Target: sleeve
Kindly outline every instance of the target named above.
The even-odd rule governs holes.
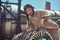
[[[26,30],[28,32],[32,30],[33,26],[31,18],[29,18],[28,22],[28,26]]]
[[[48,21],[44,23],[44,25],[46,28],[53,29],[58,29],[58,27],[59,25],[55,22],[51,20],[48,20]]]
[[[49,17],[50,16],[48,16],[46,11],[44,11],[42,12],[42,16],[43,22],[44,22],[48,21]]]
[[[40,21],[39,21],[41,25],[41,19],[43,21],[43,24],[44,22],[48,21],[49,18],[49,16],[48,16],[46,11],[39,11],[37,13],[40,19]],[[42,19],[43,19],[43,20]]]
[[[38,25],[39,27],[43,25],[43,22],[41,21],[44,21],[44,22],[48,20],[48,14],[47,16],[46,11],[35,11],[35,16],[37,16],[39,20]],[[37,20],[37,19],[36,18],[36,20]],[[42,20],[42,19],[43,19],[43,20]]]

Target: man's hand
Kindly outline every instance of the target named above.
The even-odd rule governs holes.
[[[42,17],[43,21],[44,22],[45,22],[50,18],[46,15]]]

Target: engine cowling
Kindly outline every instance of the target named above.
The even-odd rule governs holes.
[[[31,32],[27,34],[25,39],[28,40],[53,40],[52,36],[44,29],[43,28],[39,28],[39,29],[33,32]]]
[[[14,38],[17,40],[53,40],[52,36],[44,29],[43,28],[39,28],[39,29],[32,32],[25,32],[15,35],[18,36]]]

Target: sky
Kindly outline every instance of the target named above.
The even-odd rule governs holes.
[[[50,8],[51,7],[50,9],[53,10],[60,10],[60,0],[25,0],[21,0],[21,6],[23,9],[24,5],[29,4],[33,5],[35,8],[36,9],[45,9],[45,7],[46,1],[50,2],[51,4]],[[19,1],[17,0],[9,0],[7,1],[17,3]],[[5,2],[7,0],[1,0]],[[14,5],[11,6],[16,7],[16,5],[12,6]]]

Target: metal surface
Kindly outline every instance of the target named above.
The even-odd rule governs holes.
[[[8,0],[6,2],[3,2],[0,0],[0,8],[1,8],[1,5],[5,11],[7,11],[14,19],[16,21],[16,24],[17,26],[16,26],[16,34],[21,32],[20,20],[21,20],[20,14],[21,14],[21,0],[17,0],[18,1],[18,3],[11,3],[11,2],[8,2]],[[12,31],[9,34],[6,35],[6,34],[3,34],[3,32],[4,30],[1,28],[6,27],[4,26],[5,24],[4,22],[5,20],[8,20],[7,18],[4,17],[5,13],[4,14],[2,13],[0,20],[2,21],[0,22],[0,27],[1,29],[0,29],[1,31],[0,31],[1,33],[0,33],[0,40],[5,40],[6,38],[7,40],[11,40],[11,37],[14,35],[14,33],[12,33]],[[13,5],[18,5],[18,14],[17,14],[17,17],[15,15],[12,14],[12,12],[11,12],[12,11],[7,9],[8,8],[1,4],[5,4],[6,5],[6,4],[13,4]],[[0,9],[0,13],[1,13],[1,9]],[[12,21],[12,19],[8,19]],[[11,25],[13,25],[11,24]],[[11,27],[12,28],[12,26]],[[8,27],[8,26],[7,26]],[[11,30],[12,30],[12,29]]]
[[[5,10],[15,18],[16,18],[11,12],[2,5],[1,5]]]
[[[4,4],[9,4],[18,5],[18,3],[14,3],[8,2],[0,2]]]
[[[55,19],[60,19],[60,17],[50,17],[48,18]]]
[[[21,13],[21,0],[18,0],[18,9],[17,20],[17,25],[16,30],[16,34],[22,32],[21,27],[21,15],[20,17]]]
[[[49,40],[53,40],[52,36],[44,29],[39,28],[39,29],[32,32],[23,32],[18,34],[14,36],[12,40],[39,40],[43,38],[44,39]]]

